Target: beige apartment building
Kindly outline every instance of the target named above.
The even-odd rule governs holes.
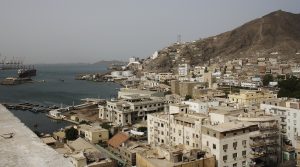
[[[79,135],[80,135],[90,142],[94,144],[101,142],[107,142],[109,138],[109,134],[108,130],[100,127],[90,126],[92,125],[80,124],[82,125],[78,125]]]
[[[202,125],[202,149],[210,152],[216,156],[217,163],[217,167],[250,167],[251,157],[250,136],[258,132],[258,128],[257,124],[250,123],[232,122],[228,122],[215,125]]]
[[[164,108],[164,100],[161,98],[152,98],[142,97],[138,95],[125,95],[124,94],[123,99],[113,100],[107,101],[107,104],[104,106],[99,105],[99,118],[105,120],[109,120],[107,121],[113,122],[113,124],[121,126],[130,125],[142,120],[147,120],[147,114],[162,111]]]
[[[234,102],[239,104],[242,106],[250,106],[254,104],[258,104],[262,102],[264,100],[271,98],[276,98],[277,96],[278,95],[271,92],[262,91],[252,90],[240,90],[240,93],[229,94],[228,96],[229,98],[229,102]]]
[[[188,112],[188,105],[180,104],[170,104],[170,111],[158,113],[150,114],[149,113],[147,122],[148,128],[148,144],[156,146],[164,144],[171,145],[175,146],[176,145],[182,144],[191,148],[201,148],[201,125],[208,123],[208,116],[192,112]]]

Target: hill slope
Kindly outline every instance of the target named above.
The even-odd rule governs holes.
[[[157,59],[146,59],[143,64],[146,70],[160,72],[172,71],[178,64],[185,62],[195,65],[206,63],[209,60],[214,59],[212,60],[220,59],[223,61],[229,60],[235,58],[257,57],[261,56],[266,57],[275,56],[284,59],[294,59],[299,62],[300,60],[300,54],[296,55],[296,52],[300,52],[300,14],[295,14],[279,10],[249,22],[233,30],[211,37],[200,40],[182,44],[174,44],[159,51]],[[272,52],[278,52],[277,55],[271,55]]]

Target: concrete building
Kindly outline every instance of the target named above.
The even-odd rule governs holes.
[[[215,167],[215,157],[212,155],[204,152],[199,149],[187,149],[183,147],[185,146],[179,145],[175,147],[170,147],[164,146],[151,148],[138,153],[137,154],[136,159],[137,157],[137,166],[140,167]]]
[[[208,117],[202,114],[195,113],[189,112],[186,113],[187,105],[185,108],[178,108],[179,112],[175,111],[171,111],[171,106],[170,108],[170,112],[165,112],[150,114],[149,113],[147,122],[148,130],[148,144],[156,146],[164,144],[173,146],[181,144],[191,148],[201,148],[201,126],[208,122]],[[185,111],[180,110],[182,109]]]
[[[126,161],[128,167],[136,166],[136,154],[140,152],[142,152],[149,149],[149,145],[148,147],[145,143],[136,142],[132,141],[129,141],[121,147],[120,148],[120,155],[122,159]]]
[[[179,64],[178,67],[178,75],[181,76],[187,76],[189,73],[190,68],[189,64]]]
[[[219,101],[215,100],[191,100],[191,99],[188,101],[184,101],[181,103],[186,104],[189,106],[189,110],[196,111],[194,112],[199,113],[206,114],[207,113],[210,107],[215,107],[219,106]]]
[[[157,73],[159,74],[155,75],[155,80],[159,81],[160,82],[164,82],[164,81],[173,79],[176,77],[172,74],[174,73]]]
[[[97,127],[89,125],[83,124],[79,124],[77,128],[79,132],[79,135],[83,137],[90,142],[96,144],[100,142],[107,142],[109,138],[109,134],[108,130],[100,127]]]
[[[252,123],[230,122],[220,124],[216,125],[202,125],[202,149],[209,151],[216,156],[217,163],[217,167],[222,167],[226,166],[235,167],[249,167],[251,160],[251,153],[250,155],[251,150],[250,143],[251,141],[250,136],[258,133],[258,126]]]
[[[112,124],[123,126],[127,125],[131,125],[139,121],[143,120],[147,120],[147,114],[162,111],[164,107],[164,103],[163,99],[159,98],[146,98],[136,95],[129,95],[125,96],[121,96],[123,97],[123,99],[107,101],[107,104],[104,106],[99,106],[99,118],[104,120],[108,120],[109,121],[114,123]]]
[[[280,120],[281,130],[283,137],[286,142],[292,144],[295,148],[297,141],[297,137],[300,136],[300,108],[299,110],[300,101],[298,100],[292,99],[288,100],[280,99],[269,99],[271,100],[266,100],[261,103],[259,108],[263,110],[267,113],[275,116],[279,116],[281,118]]]
[[[101,153],[96,146],[90,143],[84,139],[79,137],[79,138],[73,141],[69,141],[67,144],[68,148],[72,150],[72,153],[67,155],[67,154],[64,156],[68,156],[71,160],[74,166],[79,167],[116,167],[116,163],[109,158],[105,155]]]
[[[121,99],[119,98],[124,98],[124,96],[131,95],[137,95],[145,97],[162,97],[165,95],[161,92],[151,91],[146,90],[142,90],[130,88],[121,88],[118,92],[118,98]]]
[[[193,95],[193,90],[195,86],[200,85],[202,86],[204,83],[196,82],[187,82],[185,81],[181,82],[177,80],[172,80],[171,83],[171,91],[173,94],[177,94],[183,97],[187,96],[187,95],[192,97]]]
[[[252,157],[251,160],[251,166],[275,166],[281,162],[281,139],[279,126],[279,122],[280,118],[265,114],[264,112],[258,111],[249,111],[248,113],[244,113],[238,116],[236,120],[243,122],[248,122],[257,124],[259,128],[259,133],[250,136],[251,142],[250,144]]]
[[[209,99],[217,97],[225,97],[226,95],[224,91],[215,89],[208,89],[201,86],[195,86],[193,89],[193,96],[191,96],[195,99]]]
[[[250,106],[254,104],[260,104],[263,100],[271,98],[276,98],[277,96],[278,95],[271,92],[262,91],[244,90],[240,90],[240,92],[239,94],[235,93],[236,94],[230,94],[228,95],[229,99],[230,102],[234,102],[239,104],[243,106]]]

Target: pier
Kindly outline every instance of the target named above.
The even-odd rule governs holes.
[[[25,111],[29,111],[37,113],[38,112],[44,112],[44,113],[48,112],[52,109],[59,108],[56,106],[43,106],[38,104],[28,103],[3,103],[4,106],[8,109],[18,110]]]

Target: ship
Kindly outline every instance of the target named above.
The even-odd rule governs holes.
[[[21,78],[29,78],[35,76],[36,76],[36,74],[37,70],[33,68],[32,69],[28,69],[22,68],[24,69],[18,69],[18,77]]]

